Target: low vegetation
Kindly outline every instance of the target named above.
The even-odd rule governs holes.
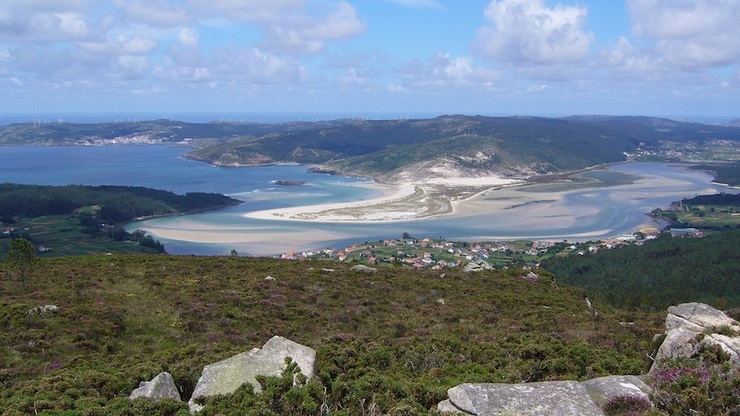
[[[0,274],[0,414],[187,414],[186,405],[171,403],[128,402],[127,395],[143,380],[148,380],[162,370],[172,373],[186,400],[192,392],[203,366],[261,345],[276,333],[318,350],[318,377],[299,392],[287,393],[290,387],[275,385],[273,391],[296,399],[272,403],[276,406],[305,402],[305,408],[295,414],[424,414],[446,396],[446,389],[463,382],[514,382],[588,378],[609,374],[640,374],[647,368],[652,336],[662,330],[664,313],[622,312],[597,303],[598,318],[585,304],[581,290],[555,285],[547,272],[536,270],[541,279],[535,283],[518,279],[521,270],[467,274],[452,269],[441,273],[382,267],[374,275],[350,271],[347,264],[324,261],[288,262],[261,258],[103,255],[41,259],[26,272],[26,285],[22,288],[8,267]],[[243,404],[256,400],[246,390],[231,399],[212,404],[219,414],[241,414]],[[28,311],[42,305],[56,305],[59,309],[36,313]]]

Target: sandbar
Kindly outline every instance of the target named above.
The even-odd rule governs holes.
[[[502,178],[498,176],[486,176],[484,177],[443,177],[429,178],[422,182],[402,182],[395,184],[365,183],[351,185],[364,187],[376,191],[377,196],[365,200],[342,203],[330,203],[251,212],[243,214],[244,217],[256,219],[321,222],[341,222],[364,223],[391,222],[417,220],[455,213],[462,206],[458,203],[490,188],[510,186],[521,183],[521,180]]]

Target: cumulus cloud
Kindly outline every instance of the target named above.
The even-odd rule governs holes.
[[[271,26],[265,43],[268,47],[286,51],[316,53],[324,50],[325,41],[345,39],[357,35],[365,30],[365,24],[358,19],[355,9],[348,3],[340,1],[334,11],[320,18],[315,18],[304,15],[289,20],[290,25],[280,23]]]
[[[485,9],[484,15],[491,24],[480,29],[477,34],[476,47],[483,55],[494,60],[520,64],[548,64],[579,61],[589,56],[594,37],[591,33],[584,30],[588,12],[586,7],[557,5],[553,8],[548,7],[544,0],[492,0]]]
[[[430,88],[441,88],[485,86],[496,80],[501,76],[498,72],[475,66],[471,57],[454,57],[447,53],[440,53],[425,61],[414,61],[406,63],[402,71],[405,84],[409,89]]]
[[[65,41],[85,39],[90,36],[92,32],[89,22],[84,15],[74,12],[34,12],[24,8],[8,10],[0,6],[0,41],[29,42],[44,42]]]
[[[651,50],[646,51],[656,60],[661,59],[674,66],[689,68],[730,65],[740,62],[740,24],[740,2],[733,0],[628,0],[635,35],[653,42]]]

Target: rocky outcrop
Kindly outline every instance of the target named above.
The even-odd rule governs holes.
[[[685,359],[696,357],[704,347],[717,346],[730,356],[730,359],[734,366],[740,366],[740,324],[726,315],[722,312],[702,303],[686,303],[668,308],[665,337],[655,356],[655,361],[650,371],[654,372],[662,361],[669,359]]]
[[[167,399],[172,399],[177,401],[181,401],[181,398],[173,379],[170,373],[166,372],[161,372],[149,382],[142,381],[139,387],[130,394],[129,399],[133,400],[141,397],[156,401]]]
[[[488,270],[493,270],[493,267],[491,265],[484,261],[475,261],[469,263],[464,267],[462,271],[467,273],[474,272],[478,272]]]
[[[189,402],[191,412],[201,411],[202,407],[196,403],[196,399],[215,395],[232,393],[243,384],[250,383],[254,388],[255,392],[261,392],[261,386],[256,379],[257,375],[270,376],[279,376],[286,367],[285,358],[290,357],[299,367],[302,374],[309,378],[314,377],[316,352],[312,349],[282,337],[274,336],[261,349],[256,348],[216,363],[205,366]]]
[[[573,381],[557,381],[515,384],[463,384],[448,390],[449,402],[458,413],[477,415],[501,415],[508,414],[524,416],[556,415],[565,416],[602,416],[603,412],[593,401],[585,387],[580,383]],[[452,409],[443,404],[443,408]]]

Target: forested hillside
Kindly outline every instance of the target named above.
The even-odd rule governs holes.
[[[700,238],[674,238],[667,236],[646,242],[643,246],[630,246],[588,254],[554,258],[545,262],[542,266],[557,276],[557,281],[585,288],[588,296],[619,307],[655,311],[662,310],[673,304],[691,301],[697,301],[728,308],[740,306],[740,229],[711,235]]]
[[[158,241],[140,231],[129,233],[123,229],[122,224],[140,217],[175,214],[223,207],[240,203],[239,201],[220,194],[204,193],[190,193],[179,195],[166,191],[140,187],[112,186],[47,186],[7,184],[0,184],[0,223],[3,233],[0,237],[0,258],[4,257],[9,247],[9,239],[22,237],[30,241],[38,248],[43,247],[43,256],[54,256],[114,252],[150,251],[163,252],[165,247]]]

